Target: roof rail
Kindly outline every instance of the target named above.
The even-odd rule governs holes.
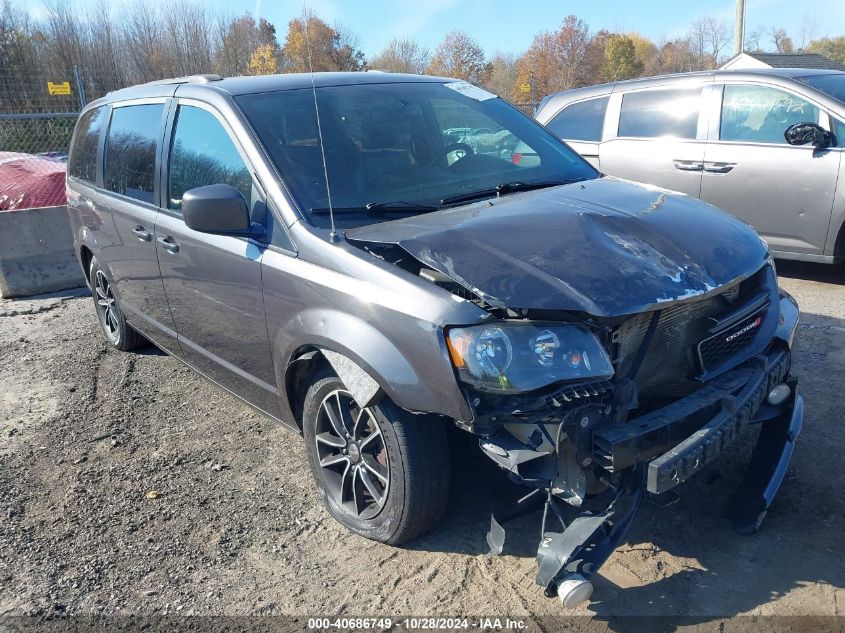
[[[149,82],[145,85],[165,85],[191,83],[206,83],[223,80],[221,76],[217,74],[199,74],[188,76],[164,79]]]

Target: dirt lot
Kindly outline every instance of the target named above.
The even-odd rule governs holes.
[[[500,615],[564,614],[563,607],[533,584],[539,516],[526,517],[513,528],[503,557],[484,557],[490,502],[506,488],[498,473],[469,460],[458,470],[447,519],[434,533],[402,549],[372,543],[344,531],[319,506],[299,437],[267,420],[152,348],[128,354],[108,350],[88,296],[64,296],[0,302],[0,615],[101,614]],[[782,284],[798,298],[804,312],[795,367],[807,402],[805,426],[790,471],[763,530],[753,538],[733,534],[720,513],[740,475],[751,437],[717,465],[680,488],[681,502],[666,508],[646,502],[628,538],[597,577],[593,603],[578,612],[598,614],[602,620],[621,614],[686,614],[705,620],[737,614],[845,614],[845,468],[845,430],[841,415],[845,400],[845,270],[781,262]]]

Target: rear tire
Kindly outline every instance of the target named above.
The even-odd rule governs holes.
[[[303,411],[303,431],[310,465],[321,499],[331,515],[350,530],[371,540],[396,545],[411,541],[431,530],[439,522],[447,505],[450,482],[450,461],[445,429],[441,421],[430,416],[411,415],[386,398],[362,411],[338,377],[324,373],[317,376],[306,393]]]
[[[116,296],[113,291],[111,281],[99,264],[96,257],[92,257],[89,272],[90,285],[97,315],[106,338],[113,348],[123,351],[129,351],[146,343],[146,339],[129,325],[126,321]]]

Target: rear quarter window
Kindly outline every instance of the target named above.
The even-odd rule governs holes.
[[[113,108],[106,144],[104,175],[104,183],[107,190],[149,203],[154,204],[154,187],[155,161],[161,129],[164,104],[158,103],[117,107]]]
[[[605,115],[608,103],[610,97],[601,97],[574,103],[566,107],[549,121],[546,126],[549,130],[561,139],[568,140],[597,142],[601,140]]]
[[[627,93],[623,95],[617,136],[622,137],[656,138],[663,137],[686,139],[696,139],[698,120],[701,104],[702,87],[693,89],[661,89]]]
[[[68,166],[68,175],[93,184],[96,183],[97,169],[97,153],[99,138],[106,119],[107,108],[99,107],[88,111],[81,116],[76,127],[76,134],[70,154]]]

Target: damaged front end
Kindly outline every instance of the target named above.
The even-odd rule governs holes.
[[[569,607],[589,596],[589,580],[623,539],[645,493],[663,495],[716,458],[745,425],[761,424],[761,434],[746,475],[730,507],[735,528],[743,533],[757,530],[784,476],[803,417],[803,404],[790,373],[791,348],[799,316],[794,300],[778,289],[774,266],[763,243],[749,227],[694,200],[606,178],[532,193],[517,195],[354,231],[348,238],[361,249],[482,308],[488,315],[476,324],[445,328],[448,352],[473,415],[457,425],[479,437],[481,449],[516,481],[534,490],[492,518],[488,541],[494,554],[502,551],[507,520],[544,507],[537,582]]]
[[[549,596],[559,595],[567,607],[589,598],[589,581],[623,539],[645,493],[663,495],[713,461],[728,446],[744,425],[761,424],[761,433],[747,473],[729,507],[735,530],[746,533],[757,531],[784,476],[803,417],[803,404],[790,373],[790,350],[799,317],[794,299],[778,291],[773,266],[768,264],[755,274],[703,297],[621,319],[588,319],[592,338],[603,346],[611,365],[609,373],[596,350],[570,340],[558,346],[568,369],[578,360],[587,375],[547,387],[515,393],[476,386],[460,374],[462,359],[474,354],[486,363],[491,343],[477,337],[458,350],[452,333],[449,345],[475,416],[464,428],[480,436],[481,450],[516,481],[535,490],[492,517],[488,541],[492,554],[501,553],[508,520],[544,508],[536,580]],[[556,331],[541,323],[527,342],[531,354],[551,354],[538,339]],[[582,364],[592,356],[588,372]]]

